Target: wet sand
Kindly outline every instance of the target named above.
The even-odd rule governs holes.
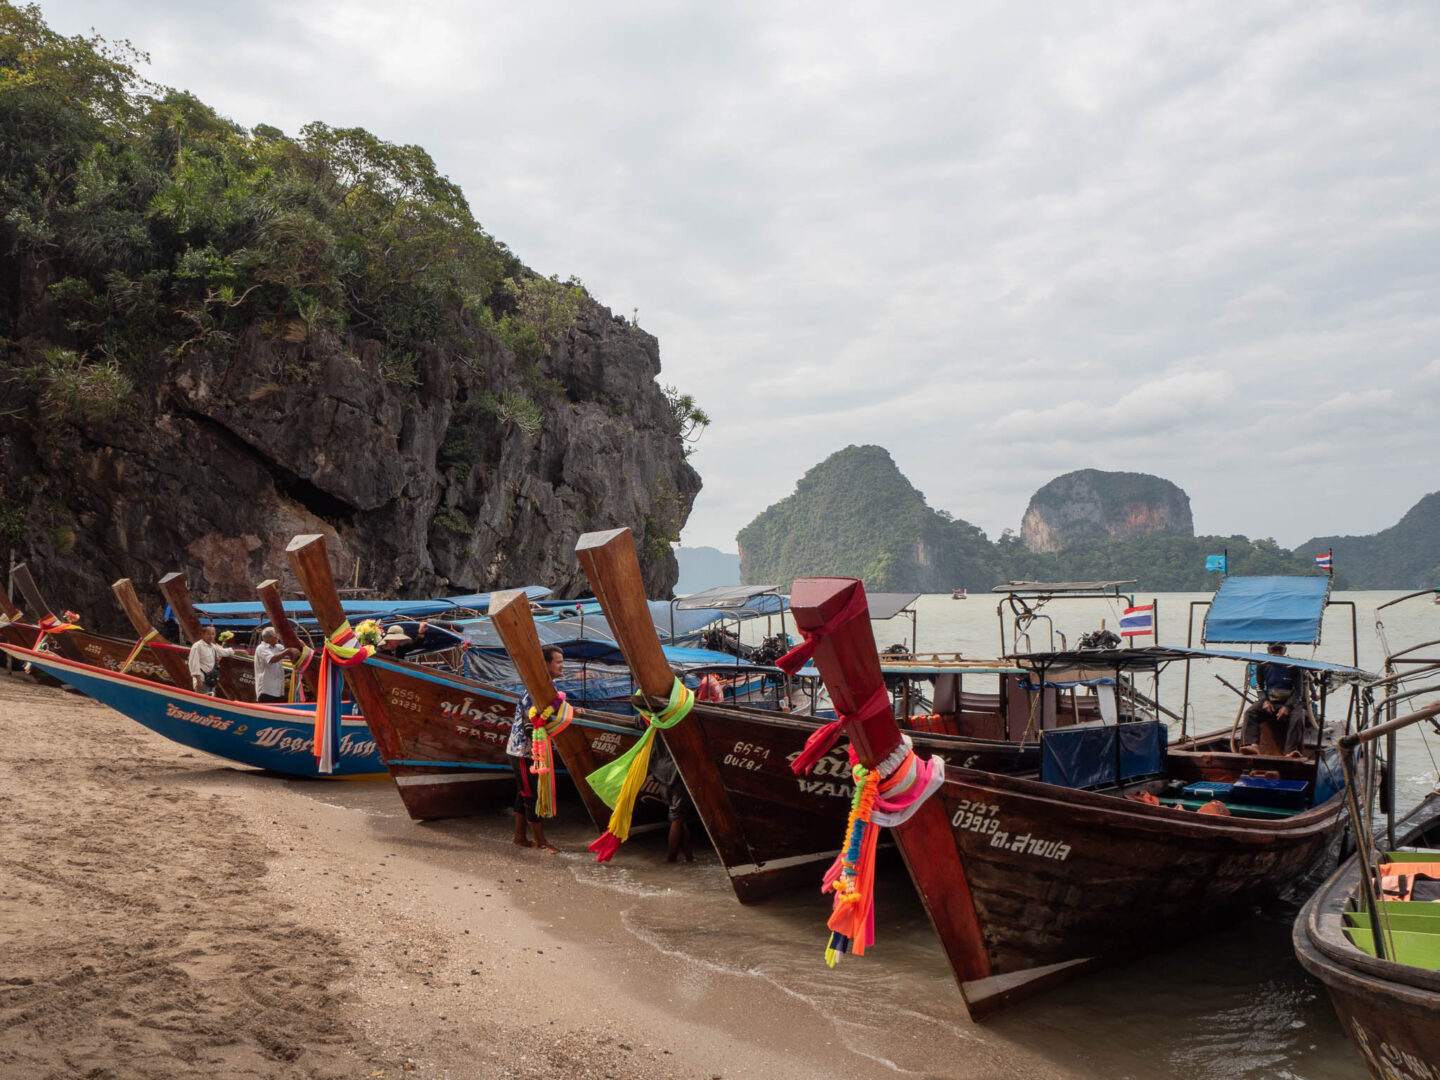
[[[421,825],[406,819],[388,779],[301,783],[231,767],[173,744],[86,698],[0,675],[0,1074],[61,1078],[258,1077],[783,1078],[797,1080],[904,1075],[1028,1080],[1085,1075],[966,1022],[954,987],[917,986],[948,1019],[918,1018],[913,1031],[870,1030],[825,1008],[825,987],[805,996],[750,970],[703,962],[669,943],[715,932],[748,937],[798,925],[780,915],[711,902],[689,922],[687,894],[725,887],[714,866],[665,867],[646,840],[632,840],[642,875],[631,885],[625,868],[594,868],[582,846],[593,830],[575,821],[552,830],[567,852],[559,857],[513,847],[506,816]],[[668,919],[667,934],[633,922],[635,891]],[[866,978],[865,958],[845,964],[850,986]]]

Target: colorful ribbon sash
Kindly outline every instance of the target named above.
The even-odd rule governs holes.
[[[570,725],[574,717],[574,707],[569,705],[563,692],[558,692],[556,699],[542,711],[532,704],[528,711],[528,718],[532,726],[532,765],[530,771],[537,776],[537,794],[536,813],[541,819],[556,816],[555,771],[553,737]]]
[[[851,952],[860,956],[874,941],[874,889],[875,855],[880,829],[905,823],[944,781],[944,762],[937,755],[925,761],[915,757],[909,736],[902,736],[902,742],[873,770],[868,770],[857,761],[852,747],[850,751],[855,788],[843,849],[822,880],[822,892],[834,892],[834,904],[827,924],[831,932],[825,952],[826,964],[833,967],[842,953]]]
[[[152,628],[149,632],[139,639],[118,671],[122,674],[126,673],[145,647],[148,642],[158,636],[158,630]]]
[[[634,746],[624,754],[589,774],[585,780],[613,812],[606,831],[588,846],[598,862],[608,862],[628,836],[635,801],[647,775],[651,747],[656,731],[673,727],[688,715],[694,704],[694,694],[677,678],[672,685],[668,704],[657,713],[649,711],[647,698],[637,689],[632,701],[636,710],[646,722],[646,729]]]
[[[288,700],[292,703],[304,703],[306,699],[303,675],[308,669],[316,654],[315,650],[306,645],[301,644],[301,657],[291,665],[291,678],[288,695]]]
[[[803,641],[776,660],[776,666],[793,676],[813,655],[819,639],[835,632],[852,619],[868,614],[868,604],[862,589],[855,588],[844,606],[828,622],[813,630],[800,629]]]
[[[360,643],[355,631],[346,620],[327,637],[323,648],[317,682],[314,747],[318,771],[323,774],[331,774],[340,753],[341,703],[343,680],[342,668],[360,665],[375,652],[373,646]]]

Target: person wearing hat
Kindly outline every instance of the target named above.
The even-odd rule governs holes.
[[[392,624],[386,631],[379,644],[378,650],[382,654],[397,659],[403,659],[420,647],[428,627],[427,623],[422,621],[418,624],[416,637],[412,639],[399,624]]]
[[[267,626],[261,632],[260,641],[254,648],[253,661],[257,703],[281,703],[285,701],[284,688],[285,676],[284,661],[299,659],[300,649],[286,647],[280,643],[278,633],[274,626]]]
[[[1291,757],[1301,757],[1308,713],[1305,678],[1302,672],[1291,665],[1270,661],[1257,665],[1255,677],[1259,698],[1247,711],[1240,753],[1250,755],[1260,754],[1259,742],[1263,725],[1274,721],[1285,725],[1284,752]],[[1285,656],[1285,644],[1276,642],[1268,645],[1269,656],[1280,657]]]

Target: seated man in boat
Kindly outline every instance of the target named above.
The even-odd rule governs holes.
[[[255,646],[253,663],[257,701],[261,703],[282,703],[285,699],[284,687],[285,683],[284,661],[299,659],[300,650],[293,648],[288,649],[280,643],[277,630],[272,626],[268,626],[260,633],[260,642]]]
[[[220,671],[218,661],[221,657],[234,656],[234,649],[216,645],[216,631],[213,625],[207,624],[202,629],[201,637],[191,645],[186,663],[191,676],[193,691],[214,696],[218,683]]]
[[[1301,671],[1289,665],[1274,661],[1258,664],[1255,677],[1259,696],[1257,702],[1247,710],[1240,752],[1244,754],[1259,754],[1262,726],[1273,721],[1285,725],[1284,751],[1287,756],[1301,758],[1308,713],[1305,678]],[[1285,656],[1285,644],[1273,643],[1268,646],[1270,656],[1281,657]]]

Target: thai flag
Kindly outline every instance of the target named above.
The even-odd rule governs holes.
[[[1120,636],[1127,637],[1153,635],[1154,628],[1153,604],[1130,607],[1123,611],[1120,621]]]
[[[1316,565],[1321,569],[1328,571],[1332,570],[1333,562],[1332,553],[1329,552],[1315,556]]]

